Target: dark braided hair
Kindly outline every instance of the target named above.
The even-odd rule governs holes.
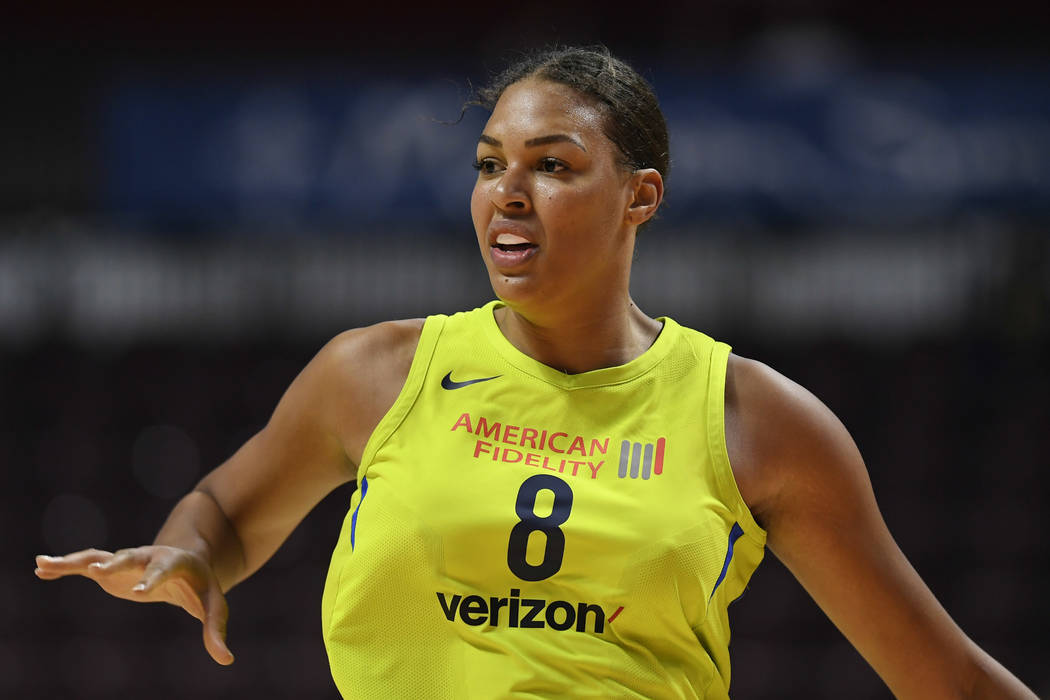
[[[647,81],[625,62],[615,57],[603,46],[546,49],[527,55],[498,74],[489,85],[477,91],[477,100],[470,102],[491,111],[505,90],[511,85],[527,78],[539,78],[566,85],[595,100],[604,113],[604,133],[618,148],[622,156],[622,164],[630,170],[654,167],[666,181],[669,173],[669,141],[665,119],[653,90]]]

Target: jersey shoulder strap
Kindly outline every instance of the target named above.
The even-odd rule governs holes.
[[[405,383],[394,403],[377,425],[365,447],[358,473],[363,474],[377,452],[405,419],[419,395],[440,337],[445,327],[448,317],[444,315],[434,315],[426,317]]]

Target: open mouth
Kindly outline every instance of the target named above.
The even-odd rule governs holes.
[[[534,243],[517,243],[513,244],[501,243],[496,243],[493,247],[505,252],[521,251],[537,247]]]
[[[501,233],[491,245],[491,254],[493,263],[498,267],[506,269],[513,268],[523,264],[534,256],[538,250],[539,246],[522,236],[510,233]]]

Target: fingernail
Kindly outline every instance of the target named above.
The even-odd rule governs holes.
[[[92,568],[99,569],[103,568],[104,564],[100,562],[94,562],[90,564],[89,563],[89,568]]]
[[[143,583],[138,583],[131,589],[134,591],[141,591],[145,590],[145,584]]]
[[[48,555],[37,555],[37,558],[46,561],[54,561],[58,558]]]

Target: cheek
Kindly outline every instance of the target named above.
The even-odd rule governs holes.
[[[532,203],[540,217],[546,221],[546,225],[554,227],[570,223],[577,223],[591,207],[592,193],[587,187],[573,187],[562,184],[540,182],[536,187],[532,195]]]
[[[472,191],[470,202],[471,215],[477,232],[480,234],[487,226],[486,212],[489,212],[492,208],[487,206],[489,200],[480,186],[476,184]]]
[[[552,222],[556,221],[563,225],[576,229],[578,234],[583,235],[582,229],[596,229],[606,233],[615,223],[618,216],[616,204],[605,189],[592,187],[575,190],[568,196],[543,196],[547,216]]]

